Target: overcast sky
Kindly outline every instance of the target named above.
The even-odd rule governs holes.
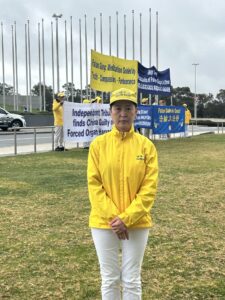
[[[194,68],[193,63],[198,63],[197,70],[197,93],[218,93],[220,88],[225,90],[225,1],[221,0],[156,0],[152,1],[142,0],[115,0],[111,1],[103,0],[84,0],[80,1],[68,0],[40,0],[36,1],[26,0],[0,0],[0,20],[3,24],[4,31],[5,65],[6,83],[12,84],[12,55],[11,26],[16,20],[17,28],[17,38],[19,91],[23,93],[25,84],[25,64],[24,29],[26,21],[30,19],[32,74],[32,85],[38,83],[38,54],[37,33],[38,23],[44,18],[45,38],[46,84],[52,85],[51,68],[51,22],[53,13],[62,13],[63,17],[59,20],[60,52],[60,84],[65,83],[65,54],[64,23],[67,19],[68,35],[68,58],[70,62],[70,16],[73,17],[74,51],[74,81],[77,89],[80,83],[79,62],[79,17],[82,23],[83,74],[83,86],[86,81],[85,76],[84,15],[87,14],[88,57],[90,63],[90,49],[94,47],[93,32],[94,17],[96,17],[97,35],[97,51],[100,51],[100,19],[99,14],[103,13],[103,54],[109,54],[109,16],[112,16],[112,55],[116,55],[116,10],[119,14],[119,57],[124,58],[124,34],[123,17],[126,13],[127,27],[127,58],[132,60],[132,8],[135,12],[135,59],[140,60],[140,37],[139,33],[140,13],[142,13],[143,51],[142,65],[149,67],[149,8],[151,8],[152,24],[152,65],[156,65],[156,33],[156,10],[159,14],[159,71],[170,67],[172,84],[174,87],[189,86],[194,93]],[[0,56],[0,82],[2,82],[2,56]],[[69,82],[71,77],[69,68]]]

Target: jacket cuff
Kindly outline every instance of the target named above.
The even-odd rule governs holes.
[[[127,227],[131,226],[133,223],[129,215],[124,212],[125,213],[122,213],[119,215],[118,216],[123,222]]]

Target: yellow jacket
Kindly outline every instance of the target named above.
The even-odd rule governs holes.
[[[54,117],[54,125],[57,126],[63,126],[63,106],[58,102],[54,99],[52,108]]]
[[[189,109],[185,109],[185,124],[189,124],[190,120],[192,116],[191,117],[191,113]]]
[[[110,228],[109,222],[117,216],[130,228],[143,228],[150,227],[152,223],[150,215],[150,210],[153,204],[156,192],[158,176],[158,168],[157,153],[155,147],[151,141],[142,135],[135,132],[133,126],[130,132],[124,133],[119,132],[114,125],[111,131],[96,138],[90,145],[88,160],[88,170],[87,174],[88,180],[89,197],[91,204],[91,211],[89,221],[89,226],[96,228]]]

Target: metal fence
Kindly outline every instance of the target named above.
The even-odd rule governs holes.
[[[13,144],[9,147],[4,147],[0,146],[0,155],[15,155],[25,153],[33,153],[50,151],[54,151],[54,126],[40,126],[36,127],[28,127],[18,130],[18,128],[13,128],[11,135],[13,138]],[[225,120],[219,120],[212,122],[216,126],[212,127],[200,126],[196,126],[196,121],[192,120],[189,130],[189,137],[193,137],[193,136],[207,133],[224,134],[224,128]],[[183,134],[179,133],[169,135],[152,135],[150,131],[149,138],[153,140],[176,138],[183,138]],[[28,145],[21,145],[21,141],[20,136],[26,133],[32,134],[32,142]],[[45,133],[50,135],[49,140],[46,144],[42,144],[38,143],[37,136],[41,133]],[[83,143],[72,142],[74,143],[66,143],[67,147],[69,144],[69,148],[76,148],[83,147]],[[1,137],[9,134],[5,132],[1,134]]]

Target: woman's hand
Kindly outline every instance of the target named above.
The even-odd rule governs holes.
[[[127,239],[128,241],[129,237],[128,232],[126,225],[123,222],[119,217],[115,217],[109,224],[112,228],[113,232],[117,234],[118,238],[123,240]]]

